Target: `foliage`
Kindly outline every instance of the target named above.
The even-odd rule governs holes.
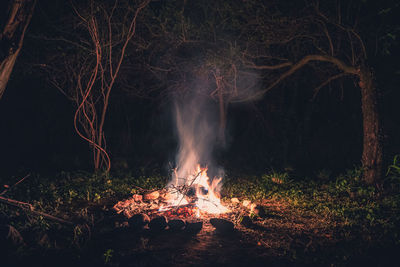
[[[257,177],[240,178],[225,181],[223,194],[227,197],[241,197],[256,200],[262,198],[268,198],[281,200],[289,203],[303,212],[307,212],[311,211],[327,217],[334,218],[348,226],[377,227],[381,227],[387,229],[391,229],[399,222],[400,218],[395,212],[400,204],[400,199],[398,195],[398,191],[391,194],[382,195],[375,187],[365,185],[361,180],[362,168],[355,167],[336,177],[336,179],[329,181],[318,179],[306,179],[298,181],[290,178],[288,173],[273,172]],[[389,170],[393,170],[392,166]]]
[[[156,172],[146,175],[144,169],[136,175],[119,173],[119,174],[75,172],[62,172],[55,176],[43,177],[37,174],[15,187],[7,196],[11,198],[32,203],[35,209],[79,223],[71,229],[40,217],[30,215],[0,203],[0,213],[6,216],[11,225],[25,236],[29,233],[37,243],[32,250],[23,250],[23,253],[37,253],[37,247],[42,250],[61,249],[68,251],[77,259],[85,255],[99,233],[109,231],[109,226],[98,223],[105,219],[105,207],[111,208],[116,202],[141,191],[162,188],[166,185],[167,179]],[[357,240],[362,237],[377,242],[400,244],[398,226],[400,222],[399,210],[400,204],[399,190],[383,194],[374,187],[364,185],[360,178],[363,169],[356,167],[332,179],[317,179],[295,177],[287,172],[272,171],[260,176],[245,176],[235,177],[231,174],[225,177],[221,195],[226,198],[236,197],[250,200],[257,203],[263,200],[271,200],[279,203],[283,203],[300,214],[315,214],[335,222],[336,226],[333,230],[341,240]],[[112,265],[118,260],[116,249],[106,244],[100,248],[97,255],[99,264]],[[390,166],[388,174],[394,177],[398,175],[397,168]],[[398,160],[396,156],[392,165],[397,166]],[[2,179],[7,185],[13,182]],[[302,256],[296,254],[296,258]]]
[[[386,177],[384,180],[384,185],[387,189],[391,188],[389,189],[396,191],[400,191],[400,155],[395,155],[393,159],[393,163],[389,165],[386,175]]]

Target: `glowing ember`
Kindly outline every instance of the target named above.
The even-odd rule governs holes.
[[[159,211],[161,213],[165,216],[170,217],[175,217],[184,218],[193,216],[197,216],[199,210],[196,206],[190,205],[183,205],[185,206],[172,207],[168,207],[160,208]]]

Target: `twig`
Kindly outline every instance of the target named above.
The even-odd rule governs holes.
[[[27,175],[23,177],[23,178],[18,181],[13,185],[9,187],[8,187],[0,193],[0,196],[4,195],[6,193],[10,190],[17,185],[22,182],[29,177],[30,177],[31,174],[27,174]]]
[[[187,188],[185,193],[181,195],[183,196],[182,197],[180,201],[178,202],[177,206],[178,208],[180,204],[183,199],[186,195],[190,188],[193,184],[194,182],[199,176],[202,172],[203,171],[200,171],[191,182],[189,186]]]
[[[0,202],[13,206],[17,207],[34,214],[37,215],[42,216],[48,219],[62,223],[70,225],[74,224],[73,223],[46,213],[38,211],[35,211],[33,206],[32,205],[28,203],[15,200],[7,198],[0,196]]]

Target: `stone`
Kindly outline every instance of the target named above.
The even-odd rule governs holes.
[[[134,228],[132,229],[140,230],[148,224],[149,224],[150,220],[149,216],[145,214],[141,213],[140,214],[136,214],[134,215],[129,219],[128,220],[129,227]]]
[[[253,223],[250,217],[248,216],[243,216],[243,217],[241,221],[241,225],[243,225],[245,227],[249,228],[249,227],[253,226]]]
[[[160,231],[164,230],[167,226],[167,220],[165,216],[158,216],[154,218],[149,222],[149,226],[150,230],[155,231]]]
[[[143,198],[143,196],[138,194],[135,194],[131,197],[133,198],[135,202],[142,202]]]
[[[210,223],[215,227],[217,231],[225,233],[233,231],[234,227],[234,224],[231,222],[227,220],[218,218],[212,218],[211,220],[210,218]]]
[[[234,204],[236,204],[240,203],[239,199],[235,197],[233,198],[231,198],[231,202]]]
[[[245,207],[249,207],[251,203],[251,201],[247,200],[243,200],[242,205]]]
[[[177,231],[181,230],[185,227],[185,223],[186,224],[184,220],[178,219],[173,219],[168,222],[169,229],[173,231]]]
[[[150,193],[146,193],[144,196],[144,199],[147,200],[153,200],[158,199],[160,195],[159,191],[154,191]]]
[[[201,221],[197,222],[187,222],[186,224],[186,228],[184,229],[192,233],[197,233],[201,231],[199,230],[201,230],[203,226],[203,222]]]

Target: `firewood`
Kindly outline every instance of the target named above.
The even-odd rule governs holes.
[[[159,191],[152,191],[154,192],[144,194],[144,199],[147,200],[153,200],[158,199],[160,195]]]
[[[13,206],[24,209],[24,210],[36,215],[41,216],[50,220],[57,221],[57,222],[67,224],[72,225],[72,222],[68,221],[43,212],[37,211],[35,211],[32,205],[28,203],[15,200],[7,198],[0,196],[0,202]]]

